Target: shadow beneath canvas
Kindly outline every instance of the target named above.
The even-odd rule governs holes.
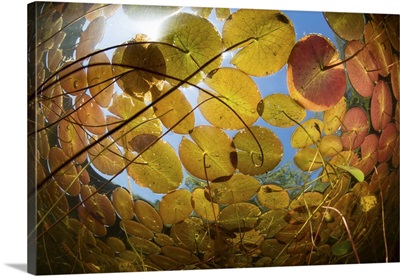
[[[7,263],[9,264],[5,264],[8,266],[14,268],[14,269],[19,270],[23,272],[27,272],[27,264],[19,263],[11,263],[13,264]]]

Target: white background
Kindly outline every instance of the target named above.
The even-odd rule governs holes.
[[[0,156],[1,160],[0,206],[0,276],[26,275],[27,255],[27,204],[27,167],[26,158],[27,154],[26,141],[27,132],[26,121],[26,90],[26,52],[26,39],[27,5],[30,1],[20,0],[6,0],[1,3],[2,13],[0,17],[1,23],[1,51],[3,55],[0,60],[1,72],[1,88],[0,92],[2,96],[1,118],[2,120],[0,136],[1,142]],[[111,3],[193,6],[225,7],[238,8],[255,8],[312,11],[334,11],[384,13],[400,14],[399,4],[392,0],[382,0],[374,1],[374,6],[366,1],[342,0],[327,1],[297,0],[273,1],[247,0],[243,1],[201,0],[167,0],[99,1],[91,1],[98,3],[106,2]],[[335,265],[325,266],[281,268],[235,269],[222,272],[235,274],[244,273],[249,273],[256,275],[276,274],[283,275],[336,275],[352,275],[360,273],[368,273],[389,274],[400,270],[400,264],[393,264]],[[218,275],[222,270],[210,270],[212,271],[149,272],[145,275],[151,275],[155,273],[163,275],[200,275],[206,273],[212,275]],[[104,275],[124,275],[122,274],[100,274]]]

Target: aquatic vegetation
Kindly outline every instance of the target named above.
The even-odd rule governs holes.
[[[113,272],[362,263],[399,261],[399,36],[399,15],[322,13],[336,37],[339,46],[323,35],[307,34],[296,40],[296,27],[284,11],[214,8],[203,8],[38,2],[29,6],[29,31],[28,64],[28,160],[29,166],[28,199],[29,210],[28,225],[29,271],[40,274]],[[124,16],[133,25],[150,24],[149,16],[163,21],[155,36],[132,29],[128,39],[104,44],[109,22]],[[286,91],[266,92],[265,84],[282,69],[286,74]]]

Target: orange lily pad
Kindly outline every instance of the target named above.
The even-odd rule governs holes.
[[[77,113],[79,120],[83,127],[93,134],[100,135],[104,134],[106,130],[106,120],[103,112],[97,103],[89,95],[85,94],[78,98],[77,97],[76,110],[77,108]]]

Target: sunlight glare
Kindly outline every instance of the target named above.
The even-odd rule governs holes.
[[[159,38],[159,34],[161,25],[164,20],[165,19],[160,19],[158,20],[147,20],[138,22],[134,22],[135,28],[137,28],[139,32],[139,33],[146,34],[148,38],[149,41],[157,41]]]

